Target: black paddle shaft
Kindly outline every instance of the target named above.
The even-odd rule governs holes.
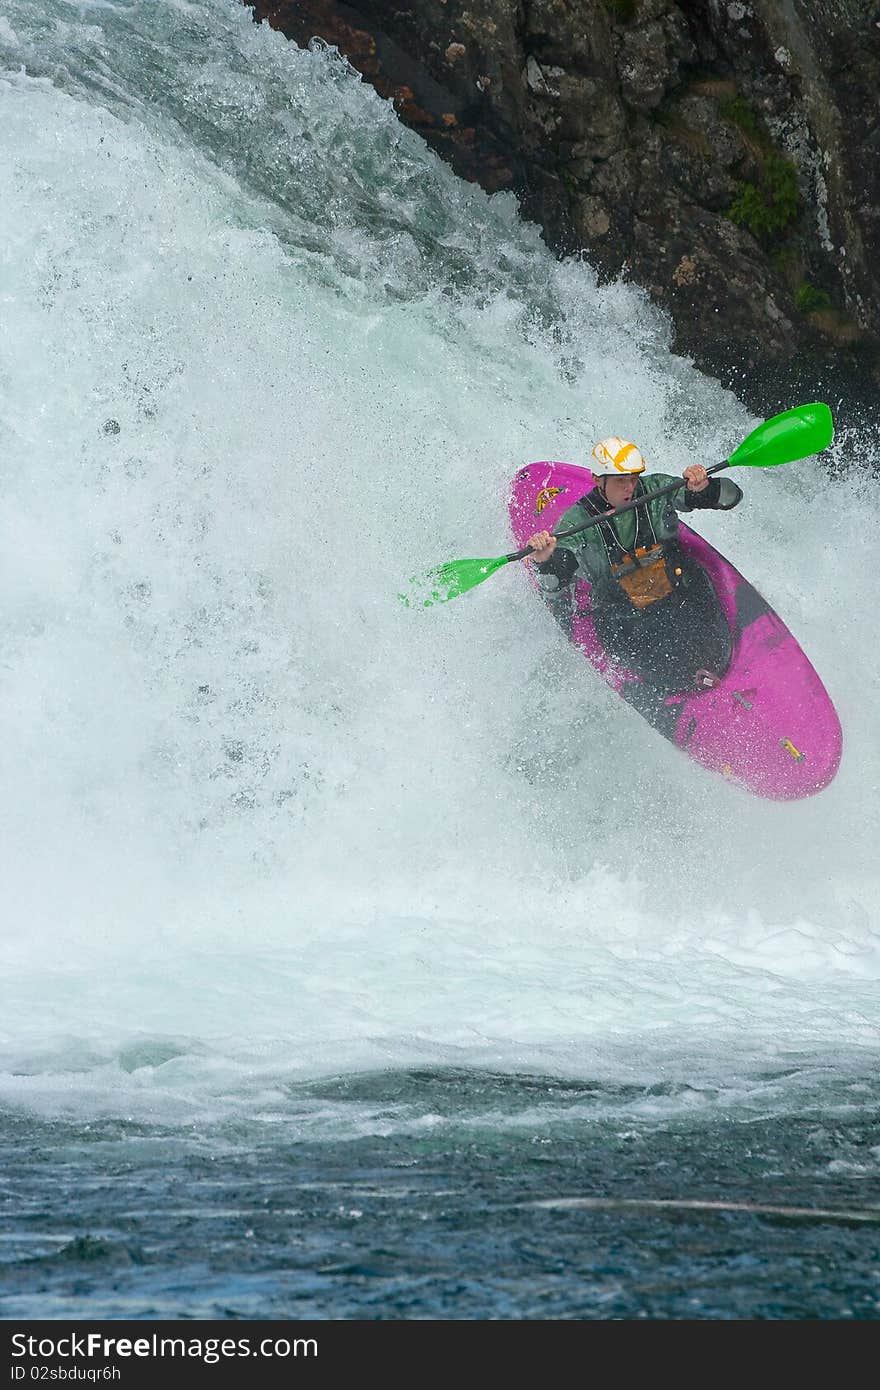
[[[571,528],[558,534],[556,539],[560,540],[580,533],[623,513],[634,509],[664,495],[670,494],[687,485],[686,480],[682,479],[636,499],[632,500],[593,518],[582,526]],[[527,546],[522,549],[504,557],[508,561],[518,561],[535,552],[533,546]],[[706,474],[713,474],[730,466],[729,459],[708,468]]]

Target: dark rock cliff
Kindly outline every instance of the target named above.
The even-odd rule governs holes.
[[[352,6],[329,0],[250,0],[256,13],[302,45],[317,37],[335,45],[461,175],[492,191],[511,189],[557,253],[583,250],[602,275],[631,277],[671,314],[676,347],[762,412],[784,407],[797,399],[844,397],[870,411],[880,379],[880,279],[877,267],[880,209],[880,19],[876,0],[520,0],[410,0],[406,6],[363,0]]]

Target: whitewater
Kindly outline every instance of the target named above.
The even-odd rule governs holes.
[[[880,666],[875,578],[865,552],[880,520],[871,440],[847,427],[844,402],[830,456],[737,476],[746,498],[735,514],[699,514],[696,527],[764,593],[815,664],[842,718],[845,750],[839,776],[821,795],[786,805],[759,800],[690,764],[596,678],[543,611],[518,567],[445,607],[407,609],[398,599],[412,575],[447,559],[508,551],[507,484],[524,462],[549,457],[584,463],[597,437],[634,438],[657,472],[724,459],[757,423],[734,397],[670,352],[670,325],[635,285],[601,284],[585,260],[556,261],[510,195],[489,196],[455,178],[331,48],[297,49],[230,0],[0,2],[0,451],[2,874],[0,1105],[19,1124],[162,1126],[165,1135],[247,1134],[247,1143],[341,1142],[418,1134],[460,1120],[515,1139],[537,1129],[532,1101],[508,1105],[478,1078],[552,1078],[566,1102],[543,1112],[539,1127],[691,1123],[697,1115],[783,1120],[812,1106],[874,1114],[880,956],[877,696]],[[431,1080],[396,1102],[357,1077],[456,1075],[466,1099],[441,1103]],[[880,1145],[860,1147],[861,1176],[876,1180]],[[319,1083],[349,1077],[346,1096]],[[589,1077],[595,1095],[565,1090]]]

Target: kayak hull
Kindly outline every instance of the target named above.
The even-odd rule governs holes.
[[[842,730],[835,708],[816,671],[785,624],[752,585],[705,540],[681,522],[678,536],[684,555],[706,571],[731,631],[732,657],[718,684],[709,689],[672,690],[661,702],[645,702],[640,676],[617,663],[603,648],[590,614],[590,583],[576,580],[575,611],[570,637],[606,682],[691,759],[758,796],[776,800],[792,800],[816,794],[829,784],[838,770],[842,752]],[[563,513],[594,486],[591,471],[574,465],[550,461],[531,463],[519,471],[512,485],[509,507],[514,538],[520,548],[537,529],[551,529]]]

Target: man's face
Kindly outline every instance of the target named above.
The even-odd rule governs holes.
[[[636,490],[637,478],[634,474],[624,476],[607,476],[604,480],[604,490],[607,501],[611,507],[616,507],[632,500]]]

